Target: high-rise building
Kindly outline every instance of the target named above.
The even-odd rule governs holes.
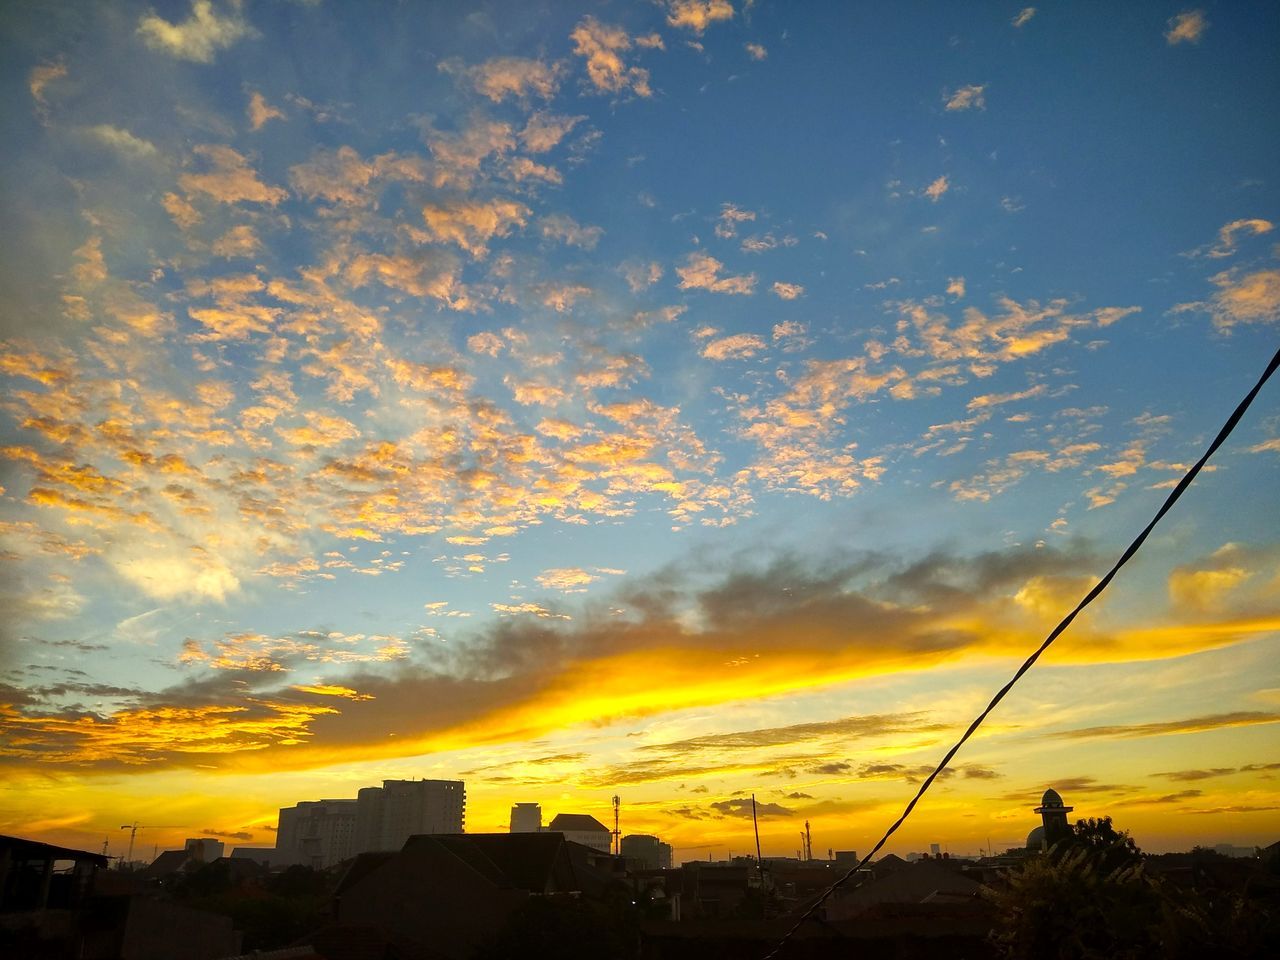
[[[542,831],[542,814],[540,804],[536,803],[516,803],[511,808],[509,833],[537,833]]]
[[[650,835],[629,835],[621,838],[620,845],[621,855],[628,859],[637,861],[643,869],[671,869],[672,849],[670,845],[662,842],[658,837]]]
[[[465,786],[463,781],[421,780],[385,780],[382,787],[361,788],[356,801],[348,801],[356,806],[354,833],[356,852],[399,850],[411,835],[464,833],[465,817]]]
[[[357,852],[354,848],[356,826],[357,800],[300,801],[296,806],[280,809],[276,842],[277,857],[281,863],[306,865],[316,869],[327,868],[351,857]]]
[[[224,842],[208,837],[189,838],[184,841],[184,848],[190,855],[192,859],[202,863],[210,863],[214,860],[221,858],[224,854],[225,847]]]

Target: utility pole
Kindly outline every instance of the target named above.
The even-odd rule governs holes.
[[[615,855],[621,855],[620,846],[620,829],[619,825],[620,797],[615,794],[612,799],[615,823],[613,832],[614,848]]]

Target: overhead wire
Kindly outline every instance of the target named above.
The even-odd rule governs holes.
[[[1103,592],[1118,572],[1140,548],[1155,527],[1181,497],[1207,462],[1231,434],[1260,391],[1280,365],[1280,349],[1278,349],[1258,381],[1237,406],[1203,454],[1185,474],[1169,494],[1157,512],[1127,548],[1106,574],[1056,626],[1034,652],[1030,654],[1009,680],[999,690],[932,771],[921,783],[916,793],[881,838],[863,858],[827,888],[820,897],[811,904],[763,960],[773,960],[804,924],[813,917],[830,896],[866,865],[908,818],[935,780],[1001,701],[1084,609]]]

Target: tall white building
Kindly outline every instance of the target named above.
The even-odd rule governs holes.
[[[356,817],[354,831],[355,852],[399,850],[410,836],[418,834],[464,833],[465,815],[465,786],[463,781],[423,780],[385,780],[382,787],[370,787],[359,790],[356,802]]]
[[[327,868],[353,856],[357,809],[357,800],[300,801],[296,806],[280,809],[276,842],[276,859],[282,864],[299,864],[318,869]]]
[[[542,814],[540,804],[536,803],[516,803],[511,808],[509,833],[536,833],[542,831]]]

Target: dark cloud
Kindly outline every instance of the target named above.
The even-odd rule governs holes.
[[[162,714],[200,709],[228,711],[226,742],[194,750],[154,736],[140,755],[148,765],[219,764],[226,755],[253,747],[256,763],[308,766],[310,743],[322,751],[369,748],[385,753],[445,731],[474,728],[477,742],[513,742],[545,734],[552,711],[517,709],[551,698],[588,663],[639,652],[666,658],[670,669],[656,669],[650,679],[656,693],[702,682],[703,668],[684,665],[732,661],[749,652],[763,663],[793,657],[896,670],[917,653],[929,664],[937,654],[987,642],[986,635],[941,628],[940,624],[993,599],[985,594],[1033,573],[1075,571],[1088,559],[1086,554],[1020,547],[1006,554],[967,558],[936,553],[915,564],[880,555],[811,559],[786,556],[716,576],[716,558],[705,558],[624,583],[612,594],[584,602],[569,623],[518,615],[416,652],[414,661],[398,664],[361,664],[324,680],[370,697],[355,701],[290,689],[291,670],[310,665],[305,652],[293,658],[283,642],[271,654],[284,670],[212,669],[203,663],[187,664],[188,678],[156,693],[131,693],[130,710],[155,710],[154,722],[163,723]],[[809,765],[838,762],[837,743],[888,735],[941,733],[949,728],[915,712],[845,717],[835,720],[715,734],[637,748],[654,759],[603,772],[639,780],[673,776],[704,777],[723,769],[720,762],[696,762],[696,755],[824,742],[827,749],[815,757],[772,757],[775,775],[789,776]],[[121,759],[86,749],[77,711],[65,711],[58,717],[23,716],[31,742],[17,747],[0,733],[0,762],[32,760],[112,767]],[[307,714],[304,722],[273,735],[273,725],[288,709]],[[137,719],[126,712],[93,719],[95,724],[124,726]],[[256,723],[256,733],[235,734],[231,716]],[[303,650],[325,631],[295,632]],[[618,717],[592,717],[599,724],[638,714],[634,707]],[[34,704],[14,701],[19,714],[32,712]],[[887,601],[911,597],[911,605]]]
[[[1222,768],[1194,769],[1153,773],[1151,776],[1160,777],[1177,782],[1191,782],[1242,773],[1270,771],[1280,769],[1280,762],[1246,764],[1237,768]]]
[[[1213,768],[1213,769],[1160,772],[1151,775],[1181,782],[1190,782],[1222,776],[1235,773],[1237,768]]]
[[[990,768],[976,765],[971,765],[960,768],[965,779],[996,779],[1000,778],[1004,775]]]
[[[1249,764],[1239,768],[1240,772],[1254,772],[1263,771],[1280,770],[1280,762],[1272,762],[1268,763]]]
[[[1186,813],[1205,815],[1228,813],[1244,813],[1267,812],[1280,810],[1280,806],[1231,805],[1212,808],[1185,810]]]
[[[1025,802],[1033,806],[1038,806],[1046,789],[1054,788],[1068,805],[1072,804],[1071,795],[1104,793],[1121,794],[1140,792],[1140,788],[1126,785],[1099,783],[1095,778],[1086,776],[1056,778],[1050,783],[1025,788],[1000,795],[999,800],[1014,802]]]
[[[785,795],[785,799],[800,800],[811,800],[815,798],[807,793],[799,792],[793,792]]]
[[[823,764],[809,768],[807,772],[822,775],[833,775],[843,773],[852,769],[852,765],[847,762],[834,762]]]
[[[254,838],[251,833],[242,831],[236,832],[229,832],[210,829],[205,829],[201,831],[201,835],[210,837],[230,839],[246,842],[252,841]]]
[[[750,799],[735,798],[730,800],[711,802],[710,807],[722,815],[750,819],[753,815],[753,806]],[[755,807],[755,815],[760,819],[793,816],[793,811],[778,804],[762,802],[756,802]]]
[[[926,722],[924,713],[912,713],[852,716],[834,720],[708,735],[668,743],[650,744],[637,748],[641,750],[689,752],[699,750],[746,749],[794,744],[829,738],[851,739],[904,733],[937,732],[949,729],[948,725]]]
[[[1059,732],[1052,735],[1062,739],[1133,738],[1203,732],[1215,729],[1280,722],[1280,713],[1253,711],[1239,711],[1177,720],[1139,724],[1099,726]]]

